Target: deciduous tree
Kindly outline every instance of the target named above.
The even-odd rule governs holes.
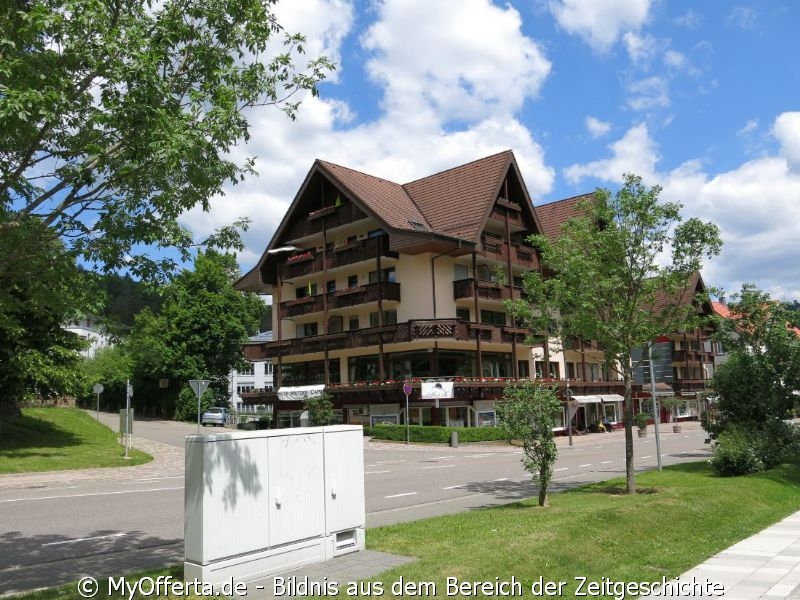
[[[508,307],[511,313],[526,321],[532,331],[562,339],[572,336],[597,342],[604,351],[606,367],[619,369],[625,388],[625,434],[627,491],[635,492],[632,425],[633,419],[631,393],[633,367],[631,353],[659,336],[693,327],[698,322],[694,282],[704,260],[720,253],[721,241],[716,225],[696,219],[682,219],[680,204],[659,202],[660,186],[646,187],[639,176],[626,174],[621,188],[614,195],[608,189],[599,189],[579,207],[583,214],[567,220],[558,239],[551,240],[543,236],[532,236],[530,240],[539,250],[547,277],[538,272],[528,272],[524,278],[525,300],[509,302]]]
[[[503,400],[495,404],[500,426],[506,432],[509,440],[521,442],[523,450],[522,464],[539,488],[538,502],[540,506],[547,506],[547,494],[553,471],[553,466],[557,457],[557,449],[554,439],[553,430],[555,419],[562,409],[561,403],[554,388],[534,381],[523,381],[518,384],[506,387],[503,393]]]

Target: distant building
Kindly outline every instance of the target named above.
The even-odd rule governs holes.
[[[271,360],[259,360],[255,361],[248,361],[248,369],[241,371],[231,370],[229,382],[230,405],[240,412],[260,412],[261,405],[250,403],[244,406],[241,394],[255,392],[270,392],[273,388],[273,365]],[[266,331],[250,337],[246,346],[266,343],[272,341],[272,331]]]
[[[89,341],[89,347],[81,351],[81,355],[86,358],[93,358],[99,349],[112,346],[113,344],[110,338],[101,328],[99,324],[99,319],[92,316],[85,316],[65,326],[64,329],[77,334],[81,339]]]

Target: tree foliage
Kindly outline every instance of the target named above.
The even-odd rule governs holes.
[[[791,427],[784,423],[798,403],[796,391],[800,389],[800,338],[789,322],[786,308],[752,285],[746,283],[728,305],[729,318],[719,318],[716,336],[728,353],[727,360],[717,367],[713,381],[713,387],[717,395],[717,421],[706,426],[716,439],[715,454],[726,458],[735,449],[747,448],[747,453],[757,456],[760,468],[770,468],[795,448],[796,440]],[[721,458],[717,461],[726,469],[720,469],[720,474],[741,474],[748,471],[735,472]]]
[[[162,289],[162,307],[158,316],[146,308],[138,315],[128,341],[128,347],[132,358],[137,391],[135,395],[155,402],[148,409],[173,416],[178,392],[192,379],[208,379],[218,395],[227,392],[227,379],[231,368],[243,368],[242,346],[249,336],[257,330],[263,302],[256,295],[240,293],[232,287],[238,276],[238,269],[233,255],[209,251],[199,253],[194,263],[194,270],[185,270]],[[160,387],[163,380],[168,382],[167,388]]]
[[[522,442],[523,452],[522,462],[525,469],[539,486],[539,506],[547,506],[547,493],[552,476],[554,463],[557,457],[557,448],[554,440],[553,429],[556,416],[562,411],[562,405],[554,388],[534,381],[523,381],[518,384],[504,388],[503,401],[496,404],[500,427],[506,431],[509,440]]]
[[[174,268],[174,258],[149,259],[148,246],[176,247],[185,261],[195,240],[176,221],[181,213],[199,204],[204,210],[226,183],[235,184],[252,171],[253,161],[234,162],[230,150],[250,137],[246,111],[257,105],[274,104],[294,118],[299,92],[317,93],[317,85],[333,67],[324,57],[296,66],[304,47],[304,36],[284,32],[273,11],[277,0],[166,0],[156,3],[133,0],[9,0],[0,11],[0,206],[4,209],[0,230],[24,227],[31,218],[39,221],[90,262],[111,269],[123,266],[140,275]],[[32,247],[26,238],[21,245],[0,257],[0,280]],[[204,242],[226,248],[237,244],[236,229],[225,228]]]
[[[330,395],[324,393],[317,396],[306,399],[303,404],[304,410],[308,411],[309,423],[312,426],[321,426],[330,425],[335,422],[335,418],[333,402]]]
[[[35,221],[28,221],[19,227],[0,233],[0,256],[6,255],[21,245],[30,245],[31,251],[26,254],[24,262],[25,272],[18,270],[14,277],[6,279],[0,293],[0,419],[19,414],[19,404],[25,400],[77,394],[80,385],[80,377],[76,369],[84,343],[76,334],[63,329],[63,325],[75,316],[74,307],[80,305],[92,307],[92,278],[78,269],[73,259],[52,232]]]
[[[659,202],[660,186],[646,187],[638,175],[625,174],[623,186],[613,195],[608,189],[599,189],[579,207],[581,215],[567,220],[558,239],[551,240],[544,236],[533,236],[528,240],[540,250],[545,275],[531,271],[524,276],[525,300],[508,302],[508,310],[543,338],[549,335],[561,339],[574,337],[597,342],[604,351],[606,366],[620,372],[625,388],[626,472],[628,492],[635,492],[633,453],[631,385],[632,381],[631,353],[659,336],[696,326],[698,318],[693,276],[700,270],[703,260],[720,253],[721,242],[717,226],[695,219],[682,219],[680,203]]]

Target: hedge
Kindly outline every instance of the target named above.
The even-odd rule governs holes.
[[[459,442],[477,442],[507,440],[505,433],[502,429],[494,427],[453,427],[431,426],[409,425],[409,440],[413,442],[438,443],[449,443],[451,432],[457,432]],[[371,427],[364,427],[364,435],[381,440],[406,441],[406,425],[379,424]]]

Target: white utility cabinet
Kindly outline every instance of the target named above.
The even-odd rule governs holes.
[[[184,518],[185,552],[184,575],[187,580],[196,578],[212,584],[220,584],[230,580],[247,581],[364,549],[365,512],[362,426],[339,425],[324,427],[238,432],[188,436],[186,440],[185,469],[185,509]]]

